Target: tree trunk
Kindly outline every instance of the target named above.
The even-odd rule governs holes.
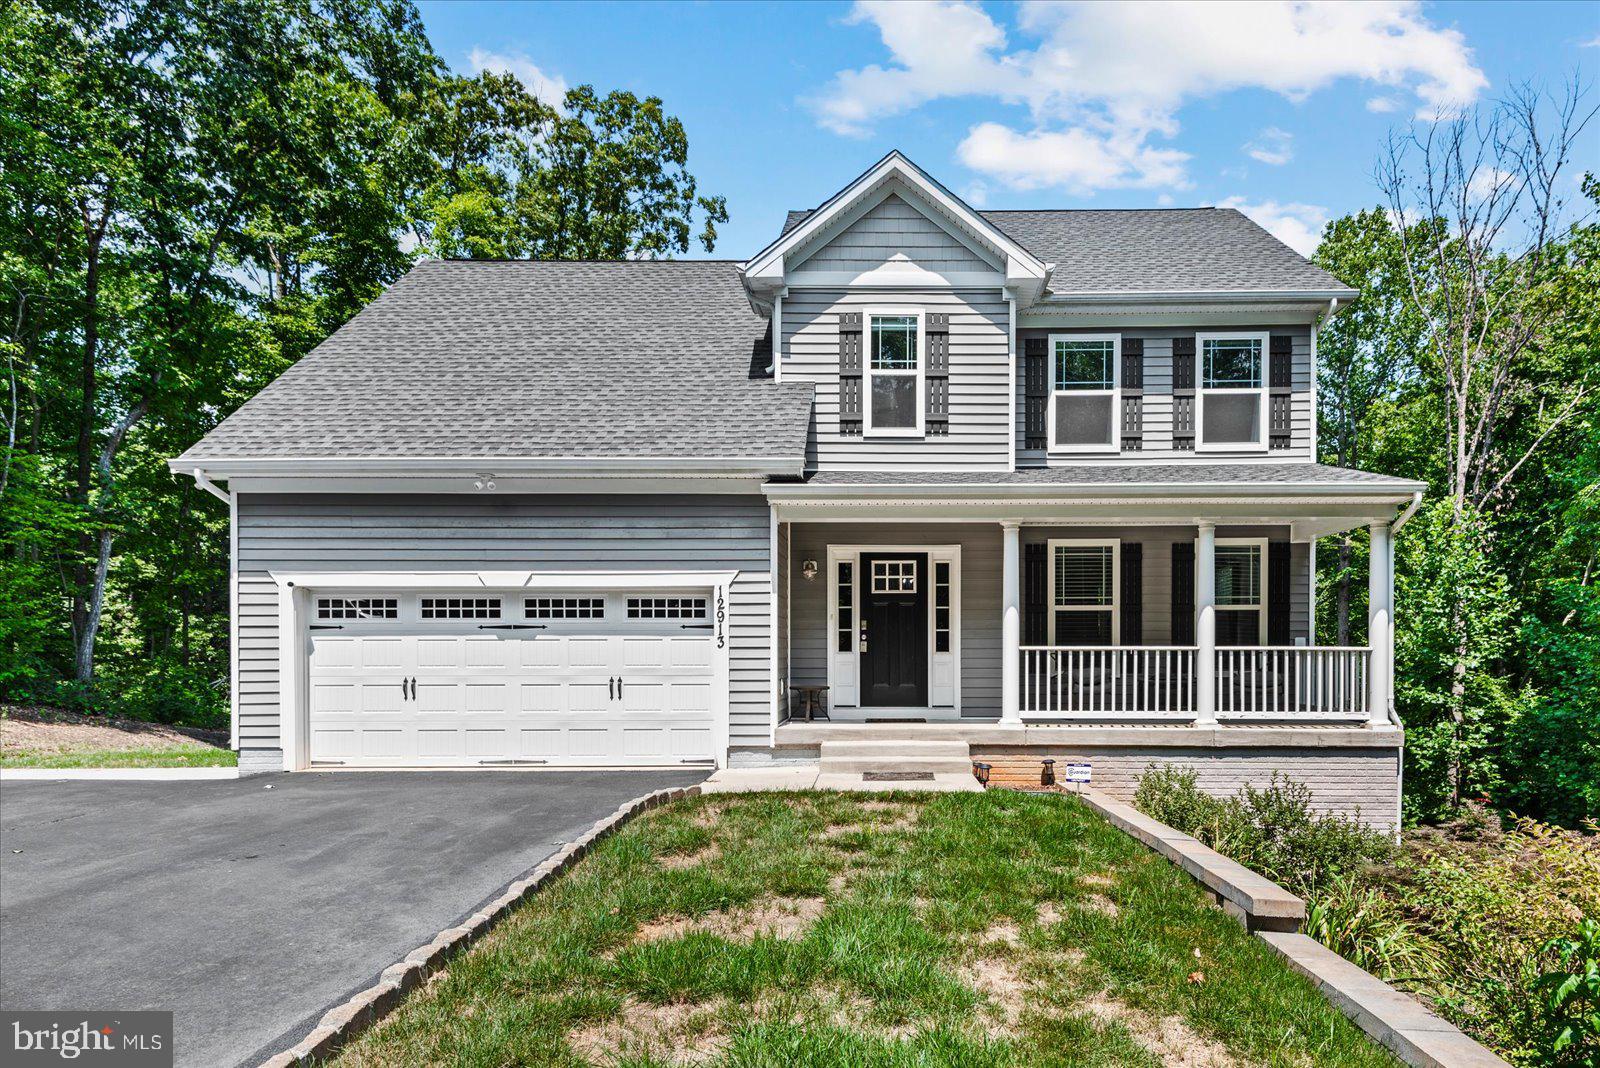
[[[86,205],[82,212],[86,242],[83,327],[80,376],[80,396],[74,476],[74,502],[87,514],[93,489],[93,450],[96,425],[99,253],[104,226],[92,227]],[[73,582],[71,620],[75,642],[74,679],[85,683],[92,679],[95,635],[100,609],[96,589],[103,590],[103,565],[97,582],[88,561],[96,549],[94,536],[85,532],[78,537],[78,557],[70,570]]]
[[[113,538],[112,531],[103,528],[99,533],[92,585],[87,598],[88,605],[84,627],[79,634],[76,650],[77,677],[81,682],[92,679],[94,666],[95,644],[101,619],[109,561]]]

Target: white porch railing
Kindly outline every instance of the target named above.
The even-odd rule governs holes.
[[[1025,718],[1114,720],[1189,719],[1196,713],[1195,670],[1196,649],[1192,647],[1022,647],[1021,713]]]
[[[1219,720],[1366,720],[1369,703],[1368,674],[1371,650],[1363,647],[1230,647],[1217,649],[1217,715]]]
[[[1195,647],[1031,647],[1021,647],[1020,713],[1026,721],[1085,720],[1104,722],[1193,721],[1199,713],[1196,666],[1199,652]],[[1215,713],[1220,722],[1270,721],[1299,722],[1362,720],[1368,717],[1370,649],[1360,647],[1228,647],[1216,649]]]

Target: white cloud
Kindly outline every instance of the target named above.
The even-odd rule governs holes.
[[[979,181],[970,182],[963,192],[962,198],[966,203],[975,208],[982,208],[987,205],[989,188],[986,183]]]
[[[1240,211],[1300,254],[1309,257],[1320,242],[1321,233],[1330,217],[1327,209],[1319,206],[1300,203],[1281,203],[1270,200],[1252,203],[1236,195],[1221,201],[1217,206]]]
[[[1400,106],[1400,102],[1391,97],[1380,96],[1371,98],[1366,101],[1366,109],[1370,112],[1378,114],[1385,114],[1395,112]]]
[[[1276,127],[1268,127],[1261,130],[1255,139],[1242,146],[1247,155],[1259,162],[1275,166],[1286,164],[1293,158],[1293,134]]]
[[[1409,91],[1427,114],[1471,103],[1488,84],[1459,31],[1432,26],[1414,0],[1377,0],[1362,4],[1302,2],[1066,3],[1027,0],[1017,22],[1034,47],[1014,47],[1001,26],[977,3],[953,0],[922,4],[859,0],[847,21],[877,26],[888,54],[887,62],[841,72],[809,103],[823,126],[840,134],[865,136],[877,122],[941,98],[976,97],[1027,107],[1031,120],[1025,124],[979,123],[963,142],[962,157],[995,161],[994,178],[1031,187],[1056,174],[1083,190],[1183,182],[1182,154],[1149,143],[1178,134],[1177,113],[1187,101],[1240,89],[1264,89],[1297,101],[1341,79],[1354,78],[1382,86],[1388,95]],[[1050,157],[1017,162],[1011,151],[1025,147]],[[1068,151],[1090,153],[1082,160],[1059,155]]]
[[[1596,35],[1594,38],[1581,42],[1579,46],[1585,48],[1600,48],[1600,35]]]
[[[559,110],[563,107],[564,99],[568,87],[561,75],[548,73],[538,66],[525,54],[510,55],[492,52],[476,47],[469,53],[468,62],[474,74],[489,71],[514,74],[535,97]]]
[[[1157,202],[1158,206],[1165,207],[1172,206],[1174,202],[1173,197],[1168,194],[1163,193],[1157,197]]]

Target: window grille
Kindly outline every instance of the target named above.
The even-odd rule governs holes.
[[[325,620],[397,619],[398,615],[398,600],[394,598],[341,598],[319,597],[316,602],[317,619]]]
[[[420,615],[423,620],[496,619],[501,617],[501,597],[422,597]]]
[[[605,606],[603,597],[534,597],[525,599],[525,617],[532,619],[603,619]]]
[[[627,602],[627,616],[631,619],[704,619],[707,613],[707,598],[687,596],[651,596],[647,597],[628,597]]]

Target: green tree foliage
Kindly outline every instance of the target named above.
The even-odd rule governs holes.
[[[7,362],[0,419],[0,698],[50,699],[198,722],[216,721],[225,707],[228,648],[227,513],[221,503],[172,478],[164,465],[363,306],[423,253],[559,257],[667,255],[688,250],[693,232],[708,250],[726,213],[721,198],[702,196],[687,168],[687,134],[657,99],[579,87],[554,111],[507,75],[453,76],[441,64],[407,0],[19,0],[0,6],[0,348]]]

